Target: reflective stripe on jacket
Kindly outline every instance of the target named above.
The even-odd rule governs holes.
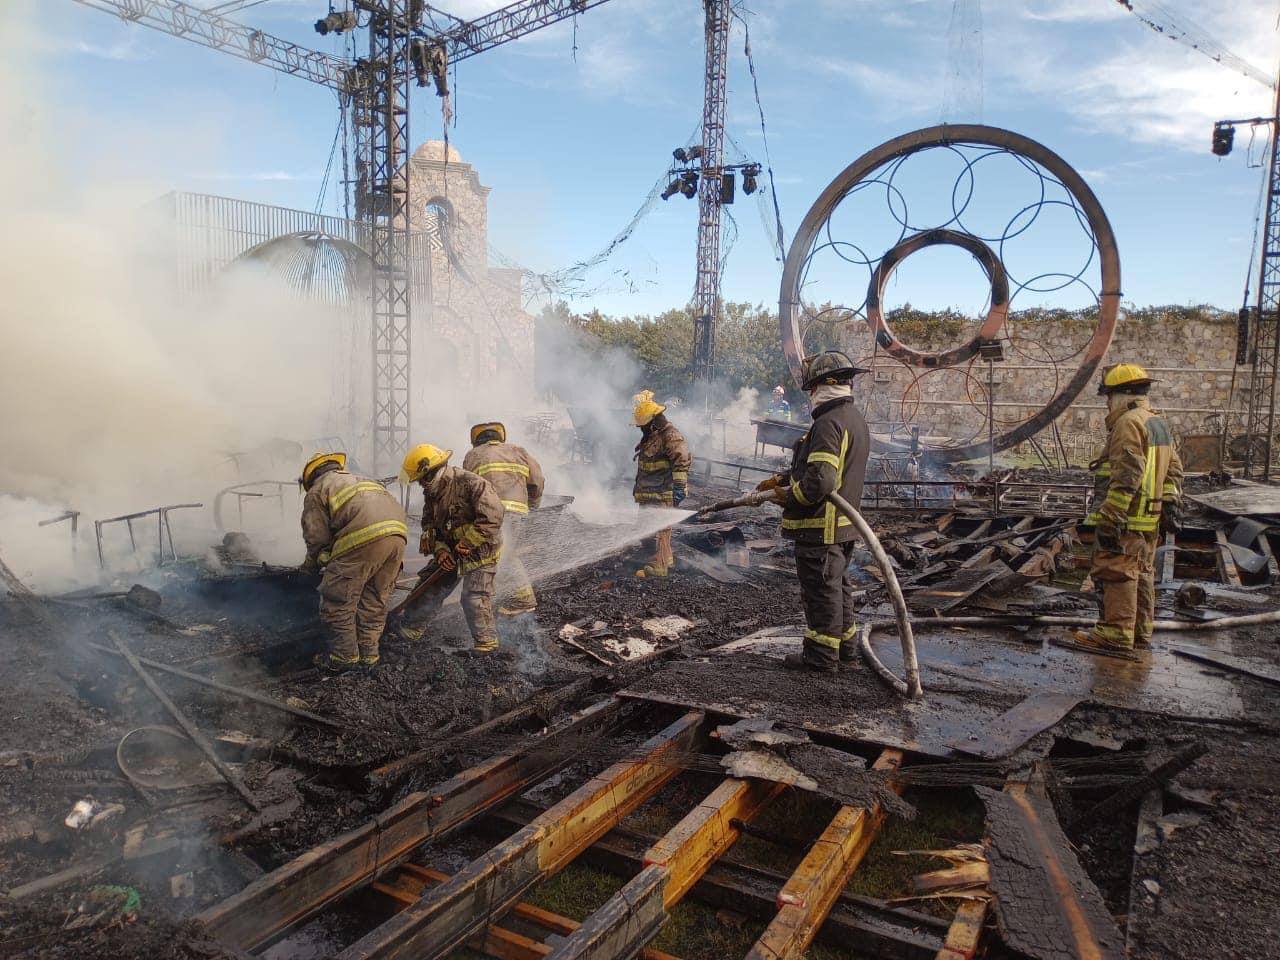
[[[675,484],[687,485],[691,456],[686,441],[678,429],[660,413],[651,422],[650,429],[642,434],[642,438],[635,448],[637,471],[632,495],[637,503],[674,505],[673,488]]]
[[[536,510],[542,497],[545,484],[544,475],[536,459],[523,447],[503,442],[494,441],[474,446],[463,460],[463,468],[483,477],[493,486],[506,510],[512,513],[527,514],[531,508]]]
[[[784,508],[782,524],[783,535],[800,543],[831,544],[851,540],[856,535],[851,523],[826,497],[834,490],[856,508],[860,503],[870,445],[869,430],[852,397],[839,397],[815,408],[813,425],[796,446],[790,473],[791,480]]]
[[[469,556],[458,555],[459,569],[462,573],[499,562],[502,544],[501,531],[504,509],[493,486],[488,480],[462,468],[445,465],[424,489],[424,508],[422,518],[423,537],[420,546],[423,555],[432,555],[438,545],[443,545],[456,552],[458,543],[465,542],[473,549]]]
[[[1085,521],[1094,525],[1106,518],[1125,529],[1136,532],[1149,532],[1158,529],[1163,499],[1180,500],[1183,467],[1173,444],[1173,438],[1166,421],[1151,409],[1146,397],[1134,397],[1125,408],[1111,412],[1106,419],[1108,433],[1106,453],[1094,464],[1095,490],[1094,508]]]
[[[344,470],[331,470],[316,479],[304,498],[301,523],[308,556],[321,564],[381,537],[398,536],[407,539],[408,533],[404,513],[397,499],[378,482],[356,476]]]

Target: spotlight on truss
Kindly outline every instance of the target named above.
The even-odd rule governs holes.
[[[680,192],[687,198],[692,198],[696,196],[698,187],[699,176],[696,172],[690,171],[682,175],[681,181]]]
[[[671,181],[664,190],[660,194],[662,200],[667,201],[676,193],[681,191],[682,187],[680,179],[677,178]]]
[[[1234,125],[1229,121],[1219,121],[1214,124],[1212,139],[1212,152],[1219,157],[1229,156],[1233,148],[1235,129]]]
[[[678,147],[673,152],[674,159],[679,163],[685,163],[688,159],[688,155],[683,147]]]
[[[751,195],[758,189],[758,178],[761,168],[757,165],[751,165],[743,169],[743,190],[744,194]]]

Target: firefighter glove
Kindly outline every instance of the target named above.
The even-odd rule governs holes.
[[[435,551],[435,559],[441,568],[447,571],[453,571],[457,565],[457,561],[451,552],[446,548],[442,546]]]
[[[761,481],[755,488],[756,491],[765,491],[780,488],[785,482],[785,478],[780,474],[775,474]]]
[[[461,557],[465,558],[471,556],[475,549],[471,543],[465,540],[461,540],[454,546],[454,551]]]
[[[1173,499],[1162,500],[1161,517],[1160,525],[1163,532],[1181,533],[1183,525],[1183,515],[1180,501]]]
[[[673,505],[678,506],[687,498],[687,487],[685,483],[674,482],[672,489]]]
[[[432,552],[432,537],[428,532],[424,532],[420,537],[419,552],[425,556]]]
[[[1098,548],[1109,553],[1121,554],[1124,552],[1120,541],[1120,532],[1119,527],[1107,518],[1101,518],[1095,528],[1095,543]]]

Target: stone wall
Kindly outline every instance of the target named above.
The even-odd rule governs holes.
[[[1123,312],[1104,364],[1128,360],[1141,364],[1158,380],[1151,398],[1180,436],[1218,432],[1230,398],[1235,345],[1235,315],[1205,308],[1154,308]],[[859,392],[868,399],[873,427],[880,430],[918,425],[924,434],[964,438],[986,438],[988,364],[978,359],[960,368],[931,371],[905,366],[882,355],[876,358],[872,375],[859,378]],[[1071,317],[1054,321],[1010,317],[1004,346],[1005,360],[992,364],[992,394],[997,434],[1041,409],[1079,368],[1078,352],[1091,336],[1093,322]],[[1096,446],[1104,432],[1105,405],[1095,392],[1096,376],[1058,420],[1059,431],[1080,451]],[[893,329],[911,347],[932,352],[969,339],[973,328],[954,323],[916,320]],[[1237,408],[1248,387],[1248,372],[1242,368],[1237,385]]]

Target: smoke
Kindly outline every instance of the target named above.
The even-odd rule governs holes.
[[[38,64],[22,62],[22,50],[38,49],[34,4],[16,9],[14,55],[0,63],[0,122],[12,135],[0,157],[0,175],[9,186],[0,195],[0,215],[6,227],[0,239],[0,408],[6,412],[5,452],[0,468],[0,548],[13,562],[15,552],[29,557],[29,571],[68,573],[70,531],[63,525],[41,528],[34,524],[69,509],[81,511],[81,548],[92,534],[94,520],[184,501],[210,504],[217,489],[243,480],[294,478],[301,463],[263,454],[289,442],[350,433],[354,376],[334,376],[351,359],[337,348],[355,337],[349,311],[303,303],[284,281],[250,268],[226,273],[203,299],[179,296],[175,282],[182,252],[144,208],[169,185],[131,184],[95,171],[123,168],[132,146],[127,137],[98,145],[101,153],[91,165],[65,149],[65,137],[45,123],[73,122],[81,115],[42,79]],[[207,512],[173,516],[187,553],[216,537]]]
[[[65,131],[50,125],[88,122],[23,53],[38,49],[38,5],[22,4],[10,16],[12,54],[0,64],[0,123],[13,134],[0,158],[2,236],[0,240],[0,406],[7,420],[5,456],[0,461],[0,552],[44,590],[99,576],[93,522],[179,502],[204,506],[172,514],[174,542],[181,556],[201,555],[221,539],[212,508],[219,490],[248,481],[290,481],[312,450],[340,446],[353,455],[353,466],[367,473],[371,411],[368,299],[339,308],[304,301],[267,263],[224,271],[203,295],[183,294],[177,278],[191,258],[154,202],[174,185],[125,179],[140,138],[156,150],[159,130],[128,131],[98,143],[93,165],[67,149]],[[549,493],[575,496],[572,512],[584,524],[624,526],[623,539],[649,532],[653,519],[638,520],[630,490],[638,432],[631,422],[631,395],[645,384],[637,363],[624,352],[602,347],[553,310],[539,323],[535,357],[520,354],[502,289],[484,280],[483,247],[459,274],[436,278],[448,302],[414,312],[413,443],[431,442],[453,449],[460,465],[475,421],[503,420],[512,441],[528,447],[547,469]],[[223,495],[221,518],[228,529],[244,528],[267,561],[296,562],[302,558],[296,490],[247,500]],[[729,402],[728,419],[705,412],[721,405],[672,403],[671,416],[696,449],[723,453],[746,420],[751,398],[745,392]],[[153,563],[162,543],[154,517],[134,524],[103,527],[103,553],[114,572],[139,572]],[[429,326],[442,325],[470,331],[475,355],[461,358]],[[70,509],[80,513],[77,554],[66,524],[37,525]],[[502,358],[490,376],[477,361],[487,349]],[[556,566],[573,562],[572,544],[565,544]],[[409,492],[411,513],[422,505],[417,488]]]

